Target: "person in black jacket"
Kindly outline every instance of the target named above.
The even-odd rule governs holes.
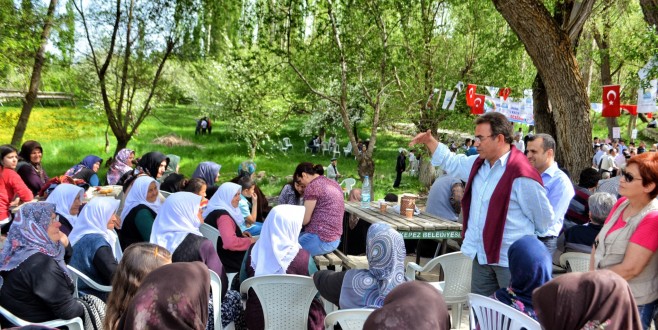
[[[43,202],[41,203],[29,203],[22,206],[18,216],[14,221],[7,237],[7,241],[0,255],[0,305],[18,317],[30,322],[43,322],[55,319],[69,319],[84,316],[84,306],[73,297],[74,288],[73,283],[66,270],[65,257],[65,251],[68,244],[68,238],[59,231],[60,224],[55,213],[55,204]]]
[[[396,167],[396,177],[395,181],[393,185],[394,188],[398,188],[400,184],[402,173],[405,171],[406,167],[406,150],[402,148],[399,149],[399,154],[397,158]]]

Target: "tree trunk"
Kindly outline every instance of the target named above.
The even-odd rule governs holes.
[[[21,143],[26,130],[30,115],[37,97],[41,78],[41,74],[43,66],[45,60],[44,55],[50,33],[52,26],[55,9],[59,0],[50,0],[40,40],[40,45],[35,55],[35,59],[28,92],[25,97],[19,119],[15,127],[11,142],[12,145],[19,146]]]
[[[643,12],[645,21],[656,30],[658,31],[658,0],[640,0],[640,4]]]
[[[555,137],[556,135],[556,128],[552,110],[550,106],[549,97],[544,84],[540,75],[537,74],[533,83],[533,105],[534,109],[535,131],[537,133],[545,133]]]
[[[116,140],[117,140],[117,144],[114,153],[114,155],[117,155],[120,150],[126,148],[131,138],[130,136],[126,137],[122,135],[119,135],[115,134]]]
[[[607,15],[607,6],[603,10],[604,21],[602,33],[601,34],[595,26],[593,36],[599,50],[601,86],[612,85],[612,79],[610,58],[608,38],[610,28],[609,15]],[[613,138],[613,127],[619,127],[617,117],[606,117],[606,125],[608,129],[608,138]]]
[[[527,52],[532,59],[545,86],[548,93],[553,112],[556,129],[555,139],[557,143],[556,158],[561,160],[561,165],[568,169],[572,176],[577,176],[583,168],[590,166],[592,151],[589,142],[591,138],[591,124],[589,118],[589,102],[573,51],[569,34],[562,29],[551,16],[540,0],[516,0],[512,6],[510,1],[498,0],[493,0],[494,5],[523,43]]]

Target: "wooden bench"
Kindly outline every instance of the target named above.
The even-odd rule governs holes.
[[[342,271],[343,261],[337,255],[333,253],[328,254],[320,255],[314,257],[315,262],[317,266],[318,266],[320,270],[326,270],[328,266],[334,266],[336,271]]]
[[[333,252],[342,262],[343,266],[347,269],[368,269],[369,267],[368,261],[366,256],[359,256],[347,255],[337,250]]]

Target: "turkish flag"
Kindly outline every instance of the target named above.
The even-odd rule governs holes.
[[[475,98],[477,85],[473,84],[468,84],[468,86],[466,92],[466,102],[468,106],[473,106],[473,102]]]
[[[503,98],[503,100],[507,100],[511,92],[511,89],[506,87],[499,90],[499,96]]]
[[[620,117],[620,98],[619,100],[620,86],[618,85],[609,85],[603,86],[602,103],[602,117]]]
[[[484,114],[484,109],[485,95],[481,95],[475,94],[474,95],[473,105],[471,107],[471,114],[475,114],[477,115]]]
[[[620,105],[620,108],[627,110],[631,115],[637,115],[637,105]]]
[[[652,118],[652,113],[647,113],[647,118],[651,118],[650,119]]]

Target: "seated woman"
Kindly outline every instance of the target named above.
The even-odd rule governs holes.
[[[37,141],[30,140],[23,143],[19,155],[19,161],[17,165],[16,170],[19,175],[23,180],[26,185],[32,192],[36,196],[44,185],[49,179],[48,175],[42,167],[41,163],[43,154],[43,149]]]
[[[303,205],[303,196],[305,187],[297,180],[293,180],[293,181],[285,185],[282,189],[279,195],[278,200],[278,205],[288,204],[291,205]]]
[[[169,163],[168,163],[164,173],[163,174],[158,180],[159,182],[164,183],[164,180],[172,174],[178,174],[179,172],[179,164],[181,160],[181,157],[173,154],[169,154],[165,156],[169,159]]]
[[[119,151],[112,162],[111,161],[110,167],[107,173],[107,183],[110,185],[116,185],[124,174],[133,170],[133,163],[135,156],[135,152],[132,150],[124,148]]]
[[[103,328],[106,330],[117,330],[119,320],[125,313],[129,304],[143,280],[150,272],[164,265],[171,263],[171,254],[164,248],[154,244],[146,243],[137,243],[132,245],[124,251],[124,255],[119,263],[112,281],[113,290],[109,294],[107,301],[106,315]]]
[[[140,158],[134,171],[126,172],[121,178],[117,184],[123,186],[123,191],[127,193],[137,177],[144,176],[148,176],[156,180],[162,177],[170,160],[165,155],[160,152],[155,151],[153,152],[149,152],[145,154]]]
[[[240,281],[256,276],[280,274],[286,274],[310,276],[317,270],[316,266],[308,251],[303,250],[297,241],[302,225],[304,208],[300,206],[280,205],[272,209],[263,225],[261,239],[251,246],[248,252],[240,274]],[[247,328],[254,330],[264,328],[264,318],[261,304],[253,289],[250,289],[246,304]],[[325,312],[321,301],[317,297],[311,304],[308,321],[308,329],[324,329]]]
[[[167,178],[161,181],[160,190],[165,192],[174,193],[179,192],[184,190],[189,181],[185,177],[184,175],[176,173],[172,173],[167,176]]]
[[[242,215],[245,219],[244,223],[240,225],[240,229],[244,232],[249,232],[253,237],[261,234],[262,223],[256,222],[256,218],[258,213],[258,198],[254,191],[255,189],[255,182],[249,177],[242,177],[238,183],[241,187],[241,192],[239,205]],[[247,199],[250,198],[251,202]]]
[[[525,236],[512,244],[508,251],[509,268],[511,275],[510,283],[508,287],[497,290],[491,297],[518,310],[535,319],[537,319],[532,302],[532,291],[551,280],[552,272],[552,263],[550,254],[545,245],[534,236]]]
[[[364,330],[392,330],[412,328],[416,330],[447,330],[451,329],[450,317],[447,306],[443,297],[435,288],[426,282],[416,281],[410,281],[412,282],[402,283],[390,292],[387,296],[382,307],[370,314],[367,319],[363,327]]]
[[[222,184],[208,203],[207,209],[203,212],[204,222],[219,230],[220,236],[217,241],[217,253],[227,273],[235,273],[239,271],[243,261],[245,252],[256,239],[248,233],[243,233],[237,224],[244,222],[244,219],[238,207],[240,197],[241,189],[239,185],[230,182]]]
[[[103,160],[99,157],[94,155],[88,155],[78,164],[70,168],[64,175],[83,180],[91,186],[99,186],[100,182],[97,173]]]
[[[177,263],[166,265],[154,270],[146,276],[132,299],[128,305],[126,311],[120,318],[117,329],[178,329],[205,330],[209,319],[209,309],[210,277],[207,267],[200,262],[190,262],[188,263]]]
[[[54,204],[44,202],[42,203],[29,203],[22,206],[10,229],[7,240],[11,244],[5,244],[0,256],[0,305],[18,317],[30,322],[43,322],[55,319],[69,319],[84,316],[84,305],[73,297],[74,287],[66,269],[65,258],[65,244],[69,240],[59,230],[60,224],[57,220]]]
[[[97,283],[103,285],[110,285],[113,276],[118,266],[118,261],[122,255],[122,251],[117,245],[118,238],[113,230],[119,221],[115,213],[120,203],[117,199],[110,197],[95,197],[85,206],[79,215],[77,225],[72,231],[69,239],[73,248],[73,253],[70,264]],[[107,297],[107,293],[96,291],[80,280],[78,290],[83,293],[92,294],[105,301]]]
[[[532,295],[533,304],[539,322],[543,329],[577,330],[584,329],[616,329],[641,330],[642,326],[639,313],[630,288],[627,282],[620,276],[609,270],[598,270],[598,271],[566,273],[557,277],[534,291]]]
[[[242,324],[242,306],[240,293],[236,291],[228,290],[228,278],[212,242],[203,236],[198,228],[204,222],[200,212],[200,205],[202,197],[189,192],[179,192],[171,195],[167,198],[156,218],[151,235],[150,242],[164,247],[172,252],[172,262],[187,262],[200,261],[220,276],[222,287],[222,300],[221,310],[223,327],[234,321],[238,324]]]
[[[65,184],[60,184],[51,192],[46,200],[46,202],[52,203],[56,205],[56,213],[59,217],[59,221],[61,225],[60,231],[69,236],[76,223],[84,195],[84,189],[76,185],[63,183]]]
[[[124,250],[132,244],[139,242],[149,242],[154,221],[161,204],[158,198],[159,191],[158,190],[159,185],[155,179],[149,176],[139,176],[134,182],[126,197],[125,204],[121,214],[121,229],[119,232],[119,237],[122,249]]]
[[[32,193],[20,177],[14,170],[17,163],[17,151],[12,145],[4,145],[0,147],[0,225],[3,225],[9,222],[11,218],[10,209],[14,202],[14,197],[18,196],[21,203],[27,202],[31,201],[34,197]]]
[[[343,309],[356,308],[377,308],[381,307],[388,293],[398,285],[405,282],[405,268],[404,264],[406,253],[402,236],[388,225],[383,223],[378,223],[370,226],[366,243],[367,247],[366,251],[369,269],[353,269],[346,272],[336,272],[329,270],[322,270],[314,274],[313,278],[317,289],[324,298]]]
[[[322,165],[314,165],[310,163],[300,163],[297,167],[294,174],[294,178],[307,187],[304,192],[304,200],[305,212],[303,225],[305,225],[304,233],[300,235],[299,241],[303,248],[311,253],[312,256],[329,253],[338,247],[343,228],[344,201],[343,192],[338,183],[319,174]]]
[[[218,188],[214,184],[219,181],[221,165],[211,161],[206,161],[200,163],[195,170],[191,178],[201,178],[206,182],[207,186],[207,192],[208,196],[212,196]]]

